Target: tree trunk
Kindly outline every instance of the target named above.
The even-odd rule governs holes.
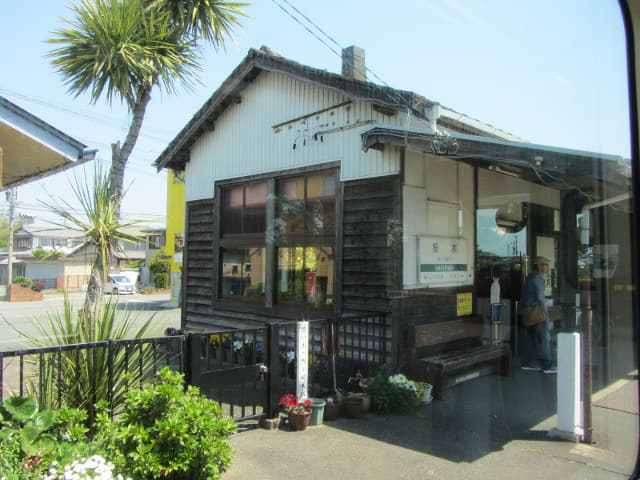
[[[95,325],[98,308],[103,304],[104,290],[104,283],[105,273],[104,268],[105,264],[103,254],[96,245],[96,257],[92,266],[89,282],[87,288],[84,304],[82,310],[90,321],[91,325]]]
[[[112,144],[112,163],[110,171],[110,181],[109,192],[113,197],[115,202],[119,203],[122,197],[124,176],[125,168],[130,155],[137,141],[141,128],[147,106],[150,100],[151,87],[146,87],[140,89],[133,111],[132,121],[123,145],[120,147],[120,143]],[[119,217],[120,209],[119,205],[115,216]]]

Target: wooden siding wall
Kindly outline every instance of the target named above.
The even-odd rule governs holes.
[[[390,228],[397,223],[398,216],[397,205],[399,198],[399,176],[395,175],[344,183],[343,240],[342,304],[344,312],[363,311],[390,312],[392,308],[391,293],[397,282],[397,267],[401,262],[402,257],[394,258],[398,253],[393,247],[390,232]]]
[[[362,150],[360,132],[374,123],[394,124],[416,128],[424,127],[426,122],[413,116],[408,119],[406,112],[391,116],[376,111],[369,101],[353,101],[339,93],[280,74],[266,72],[261,74],[241,92],[242,103],[230,105],[216,121],[215,130],[202,135],[191,148],[189,161],[186,166],[186,201],[215,197],[214,184],[218,181],[322,164],[337,161],[341,162],[341,180],[347,181],[399,173],[400,168],[398,148],[388,147],[381,151],[371,149],[366,152]]]
[[[187,202],[186,215],[186,235],[183,282],[182,327],[192,328],[196,325],[205,323],[207,318],[211,318],[213,311],[213,296],[216,286],[216,278],[214,264],[214,244],[213,239],[215,231],[214,199]]]

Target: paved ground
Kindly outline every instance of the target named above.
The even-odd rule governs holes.
[[[251,423],[242,425],[240,432],[231,438],[235,453],[231,469],[223,476],[223,480],[300,478],[309,479],[519,479],[625,479],[632,473],[638,446],[638,415],[609,408],[593,407],[595,445],[578,444],[549,438],[547,432],[557,426],[555,411],[555,375],[517,371],[510,378],[485,377],[454,387],[448,400],[423,406],[415,416],[382,416],[369,413],[361,419],[342,418],[297,433],[285,428],[275,431],[261,430]],[[608,393],[599,392],[595,399]]]

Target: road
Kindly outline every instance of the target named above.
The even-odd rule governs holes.
[[[0,306],[0,351],[13,350],[30,346],[18,331],[34,336],[38,334],[37,325],[39,321],[45,321],[49,315],[63,311],[63,296],[58,294],[45,295],[44,301],[32,302],[18,302],[12,303],[1,301]],[[175,307],[173,302],[170,302],[168,294],[157,294],[149,295],[135,294],[114,297],[118,302],[118,311],[121,316],[126,310],[133,311],[136,324],[144,322],[153,315],[156,324],[149,336],[162,336],[166,327],[180,327],[180,309]],[[69,297],[75,310],[80,307],[84,298],[84,294],[74,294]],[[110,296],[105,294],[105,301],[109,301]]]

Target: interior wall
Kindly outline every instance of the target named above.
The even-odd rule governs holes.
[[[471,284],[473,280],[475,223],[474,218],[474,180],[472,167],[457,161],[424,153],[407,150],[405,155],[403,197],[403,287],[408,288],[441,287]],[[426,240],[440,238],[444,242],[458,242],[465,250],[468,269],[464,274],[464,279],[451,282],[440,282],[431,285],[421,282],[420,273],[421,237],[424,250]]]

